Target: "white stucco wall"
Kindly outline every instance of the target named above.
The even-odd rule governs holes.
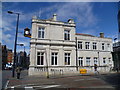
[[[73,23],[66,23],[57,21],[41,20],[36,19],[32,19],[32,36],[30,42],[30,60],[29,75],[45,75],[47,71],[46,66],[48,62],[48,70],[50,74],[55,74],[55,73],[59,74],[72,73],[79,73],[76,68],[76,43],[75,39],[77,36],[77,41],[82,41],[83,43],[83,47],[81,51],[81,49],[77,49],[77,58],[79,57],[83,57],[83,66],[85,67],[79,67],[79,69],[84,68],[85,68],[89,71],[87,72],[94,72],[94,59],[92,58],[97,57],[98,59],[99,64],[97,65],[101,67],[97,68],[100,70],[98,71],[105,71],[103,72],[109,71],[109,64],[112,64],[113,67],[112,57],[112,53],[111,55],[112,49],[112,39],[108,38],[92,37],[91,36],[77,35],[75,33],[75,24]],[[44,52],[44,65],[37,65],[37,52]],[[52,52],[56,52],[58,53],[57,57],[58,63],[57,65],[51,65],[51,54]],[[38,27],[43,27],[45,28],[44,32],[45,37],[43,38],[38,38]],[[70,53],[70,65],[65,65],[65,58],[64,53]],[[64,30],[66,29],[70,31],[70,40],[64,40]],[[90,67],[86,67],[86,57],[90,57],[91,59],[90,63]],[[88,50],[85,49],[85,42],[90,42],[90,49]],[[92,43],[95,42],[97,43],[97,49],[95,50],[92,49]],[[106,64],[107,64],[104,68],[103,62],[103,58],[106,58]],[[103,42],[105,45],[105,50],[102,50],[101,45]],[[107,44],[110,44],[110,48],[109,49],[107,48]],[[111,58],[111,63],[109,63],[108,58]]]

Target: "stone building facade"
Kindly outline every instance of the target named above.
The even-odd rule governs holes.
[[[110,68],[111,70],[113,66],[112,55],[112,39],[110,38],[106,38],[104,37],[104,33],[100,33],[100,35],[101,36],[97,37],[91,35],[85,34],[76,34],[77,40],[77,52],[78,62],[78,66],[80,66],[85,68],[89,71],[87,72],[91,72],[93,71],[94,73],[94,66],[96,63],[98,67],[98,71],[101,72],[109,72],[110,70]]]
[[[30,43],[30,62],[29,71],[29,75],[45,75],[48,71],[50,75],[55,74],[77,73],[78,73],[80,68],[85,68],[86,67],[79,66],[78,65],[79,60],[78,57],[82,57],[84,58],[88,57],[93,58],[95,54],[95,58],[96,57],[98,57],[98,51],[100,55],[101,57],[98,58],[105,58],[105,62],[106,60],[107,62],[109,57],[111,61],[112,59],[112,57],[110,52],[112,51],[111,45],[112,43],[112,39],[104,38],[93,37],[85,36],[80,35],[76,34],[75,29],[76,26],[74,21],[73,19],[69,19],[68,22],[65,22],[57,21],[57,15],[55,14],[54,13],[53,18],[45,20],[37,19],[37,17],[33,17],[32,22],[32,33]],[[78,49],[78,41],[87,42],[88,40],[91,44],[94,40],[99,46],[100,48],[99,42],[101,45],[102,41],[105,45],[109,44],[110,49],[109,51],[105,50],[102,50],[104,51],[98,49],[96,50],[91,50],[93,49],[88,50],[82,49],[82,51]],[[86,66],[86,63],[83,63],[83,66]],[[92,61],[90,65],[91,66],[93,66]],[[102,61],[101,60],[100,65],[102,65]],[[91,52],[91,56],[89,56],[90,54]],[[93,52],[94,54],[92,54]],[[83,45],[84,47],[84,44]],[[92,49],[92,46],[91,47]]]

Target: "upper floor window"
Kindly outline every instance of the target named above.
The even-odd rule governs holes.
[[[82,49],[82,42],[78,41],[78,49]]]
[[[88,49],[89,49],[90,46],[90,42],[85,42],[85,48]]]
[[[83,57],[78,57],[78,66],[83,66]]]
[[[111,58],[108,58],[109,62],[110,65],[111,63]]]
[[[58,53],[52,53],[51,56],[51,65],[57,65],[57,57]]]
[[[37,55],[37,65],[44,65],[44,52],[38,52]]]
[[[44,38],[44,29],[46,28],[40,27],[38,29],[38,38]]]
[[[105,48],[104,44],[105,45],[106,44],[102,43],[102,50],[106,49]]]
[[[64,40],[70,40],[70,31],[68,30],[64,30]]]
[[[70,53],[65,53],[65,65],[70,65]]]
[[[96,50],[97,48],[97,43],[95,42],[93,42],[93,49]]]
[[[110,44],[107,44],[108,51],[110,51]]]

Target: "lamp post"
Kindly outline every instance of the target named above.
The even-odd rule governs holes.
[[[23,44],[18,44],[16,45],[23,46],[24,46],[24,57],[23,55],[24,59],[23,59],[25,63],[25,45]],[[23,64],[24,64],[24,63],[23,62]]]
[[[9,14],[16,14],[17,15],[17,19],[16,30],[15,40],[14,47],[14,57],[13,64],[12,73],[12,77],[15,77],[15,70],[16,58],[16,50],[17,40],[18,30],[19,18],[20,13],[16,13],[11,11],[8,11]]]
[[[25,45],[23,44],[18,44],[16,45],[24,46],[24,53],[25,51]]]

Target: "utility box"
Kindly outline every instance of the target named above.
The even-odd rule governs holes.
[[[87,72],[87,70],[85,69],[80,69],[80,74],[86,74]]]

